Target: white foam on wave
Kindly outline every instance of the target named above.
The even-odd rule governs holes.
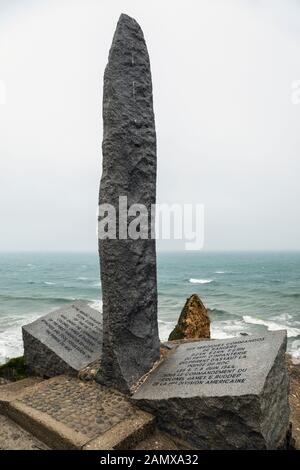
[[[88,277],[80,276],[76,278],[78,279],[76,280],[80,280],[84,281],[88,280]]]
[[[0,364],[7,362],[10,358],[15,357],[21,356],[23,353],[22,326],[32,322],[39,318],[42,314],[34,313],[30,315],[24,315],[20,316],[10,317],[10,322],[11,326],[7,328],[0,332]]]
[[[159,336],[161,341],[167,341],[169,336],[171,332],[174,328],[176,324],[177,323],[172,321],[158,320]]]
[[[95,282],[97,283],[93,283],[92,286],[93,287],[100,287],[101,285],[101,283],[99,282]]]
[[[286,321],[290,320],[294,317],[291,314],[287,313],[282,313],[273,317],[272,318],[273,320]]]
[[[227,272],[225,271],[215,271],[216,274],[224,274]]]
[[[211,338],[214,339],[225,339],[240,336],[240,334],[244,329],[245,331],[245,325],[243,321],[241,320],[223,320],[221,321],[216,321],[211,323]]]
[[[294,340],[292,344],[291,343],[290,351],[289,351],[292,357],[293,363],[298,364],[300,363],[300,340]]]
[[[296,337],[300,335],[300,329],[298,328],[292,327],[288,325],[267,320],[263,320],[259,318],[252,317],[248,315],[243,316],[243,318],[246,324],[247,323],[257,325],[261,325],[266,326],[269,331],[287,330],[287,336],[290,337]]]
[[[215,326],[211,326],[211,338],[214,339],[226,339],[234,337],[234,335],[232,334],[227,333],[221,329],[220,329]]]
[[[213,282],[213,279],[200,279],[190,278],[189,281],[190,283],[197,284],[207,284]]]
[[[55,283],[54,282],[46,281],[43,283],[46,285],[55,285]]]

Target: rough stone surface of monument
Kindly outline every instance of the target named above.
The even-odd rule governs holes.
[[[24,352],[25,362],[29,370],[33,373],[46,377],[50,377],[64,373],[74,375],[89,364],[100,358],[102,349],[102,321],[100,312],[90,307],[86,301],[75,301],[74,303],[50,313],[27,325],[22,328],[24,347]]]
[[[259,336],[221,340],[184,343],[178,346],[157,369],[152,372],[147,380],[133,395],[133,401],[145,409],[150,410],[156,414],[159,426],[164,430],[185,441],[196,449],[275,449],[287,446],[286,438],[289,434],[289,380],[285,363],[286,331],[278,331]]]
[[[101,367],[96,379],[101,383],[112,386],[124,392],[128,392],[131,386],[144,374],[148,371],[159,357],[159,343],[157,317],[157,288],[155,239],[151,239],[151,207],[156,201],[156,139],[152,95],[152,86],[149,57],[142,30],[134,19],[122,14],[118,22],[109,54],[109,58],[104,77],[103,116],[104,129],[103,134],[103,169],[100,187],[99,200],[100,208],[104,204],[108,204],[116,210],[116,239],[99,237],[99,243],[103,304],[103,354]],[[148,211],[146,228],[141,229],[141,238],[133,239],[127,236],[128,228],[133,221],[136,214],[128,214],[128,220],[121,219],[120,196],[125,211],[134,204],[142,204]],[[107,213],[99,211],[99,225],[105,218]]]
[[[210,338],[210,321],[207,310],[201,300],[197,294],[194,294],[188,298],[185,304],[179,317],[178,322],[174,329],[170,334],[168,340],[171,341],[173,340],[188,339]]]

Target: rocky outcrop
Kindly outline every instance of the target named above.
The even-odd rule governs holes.
[[[193,339],[210,338],[210,321],[207,310],[201,300],[197,294],[194,294],[187,299],[187,300],[180,315],[178,322],[176,326],[169,336],[169,341],[175,340],[186,339]]]

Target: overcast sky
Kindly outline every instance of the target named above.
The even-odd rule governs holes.
[[[158,145],[158,203],[201,203],[205,204],[205,249],[214,250],[281,249],[300,249],[300,105],[291,104],[291,84],[300,78],[300,2],[293,0],[180,0],[147,1],[143,0],[0,0],[0,82],[6,86],[6,102],[0,106],[0,251],[31,250],[96,250],[96,221],[98,188],[101,171],[102,118],[101,114],[103,73],[116,23],[121,12],[131,15],[140,23],[145,35],[151,60]]]

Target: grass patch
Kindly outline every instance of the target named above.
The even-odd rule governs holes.
[[[0,366],[0,377],[2,377],[9,380],[15,381],[23,379],[27,377],[28,375],[25,363],[24,358],[22,355],[21,357],[13,358],[9,360],[6,364]]]

